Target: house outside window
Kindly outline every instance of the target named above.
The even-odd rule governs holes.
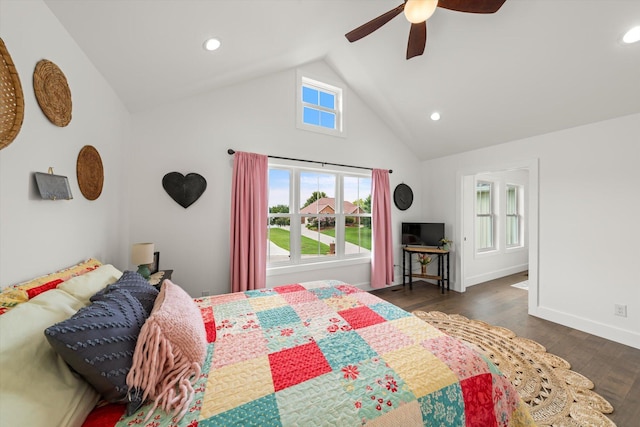
[[[476,201],[475,205],[476,217],[476,251],[481,252],[489,251],[495,249],[495,220],[493,190],[493,184],[490,182],[477,181],[476,186]]]
[[[522,246],[522,227],[523,219],[521,207],[521,188],[518,186],[509,184],[506,188],[506,247],[517,247]]]
[[[269,167],[269,197],[267,259],[269,266],[299,265],[325,261],[356,258],[370,258],[371,246],[371,176],[366,176],[320,170],[274,166]]]
[[[343,111],[344,99],[343,89],[336,85],[310,78],[304,75],[299,71],[297,75],[297,127],[301,129],[312,131],[335,136],[346,136],[344,122],[344,115]]]

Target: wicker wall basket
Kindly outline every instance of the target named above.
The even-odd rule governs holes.
[[[81,150],[77,159],[77,177],[80,190],[84,197],[89,200],[96,200],[100,195],[102,191],[104,178],[103,165],[98,151],[92,145],[86,145]]]
[[[24,114],[24,100],[22,88],[18,74],[11,57],[1,37],[0,40],[0,150],[12,143],[20,131],[23,122]]]
[[[34,89],[37,101],[44,114],[51,122],[57,126],[64,127],[70,123],[72,115],[72,108],[71,93],[65,76],[58,66],[49,60],[43,59],[37,63],[34,71],[33,80]]]

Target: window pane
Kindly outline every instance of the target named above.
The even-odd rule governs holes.
[[[267,244],[267,263],[275,263],[289,261],[290,257],[290,233],[288,224],[284,226],[277,225],[273,226],[269,225]]]
[[[493,248],[493,224],[491,216],[479,216],[476,220],[476,242],[478,250],[483,249],[488,249]]]
[[[492,212],[491,199],[491,183],[484,183],[478,182],[476,188],[476,214],[480,215],[483,214],[489,214]]]
[[[322,111],[321,113],[320,111],[320,126],[331,129],[335,129],[335,114]]]
[[[343,180],[343,187],[344,200],[354,205],[352,209],[347,209],[347,205],[345,204],[345,209],[343,213],[371,213],[371,178],[367,177],[345,176]],[[358,207],[360,211],[353,210]]]
[[[268,177],[269,183],[269,192],[268,196],[269,208],[269,213],[289,213],[290,195],[290,190],[291,174],[289,170],[275,169],[269,169],[269,173]]]
[[[315,105],[318,105],[319,101],[318,100],[318,94],[319,96],[318,90],[313,89],[309,87],[303,86],[302,89],[302,96],[303,102]]]
[[[325,92],[320,92],[320,106],[330,109],[335,109],[335,98],[334,94],[329,93]]]
[[[517,187],[511,186],[507,186],[506,203],[506,212],[509,216],[509,214],[518,214],[517,205]]]
[[[267,262],[272,263],[280,262],[289,260],[290,244],[290,234],[289,230],[290,222],[290,193],[291,174],[290,170],[274,169],[270,168],[268,177],[269,187],[269,213],[267,249]]]
[[[312,258],[335,256],[335,225],[336,219],[332,216],[302,216],[301,233],[300,239],[301,257],[302,260]]]
[[[305,214],[315,214],[319,213],[328,214],[332,214],[336,213],[335,200],[336,176],[333,174],[329,174],[314,172],[308,172],[304,171],[300,173],[300,191],[299,198],[301,205],[300,213]]]
[[[371,235],[371,217],[351,217],[347,216],[345,219],[345,227],[344,231],[345,241],[345,254],[348,255],[370,253],[371,249]]]
[[[308,107],[304,107],[303,110],[303,123],[319,126],[320,124],[320,111]]]
[[[506,220],[507,224],[506,235],[506,244],[509,246],[519,245],[519,218],[516,216],[507,216]]]

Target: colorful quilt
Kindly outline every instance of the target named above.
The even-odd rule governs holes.
[[[120,418],[118,426],[144,425],[149,426],[359,426],[535,426],[525,406],[511,384],[486,357],[403,310],[369,293],[348,284],[317,287],[297,284],[197,299],[206,326],[211,329],[215,324],[216,340],[209,344],[206,362],[195,386],[196,394],[186,415],[178,421],[158,409],[145,423],[147,405],[133,416]]]

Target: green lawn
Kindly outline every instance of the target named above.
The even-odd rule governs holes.
[[[325,254],[329,252],[329,246],[325,244],[321,243],[320,244],[315,240],[302,236],[301,246],[301,253],[304,255],[310,255]],[[274,227],[272,227],[270,231],[269,237],[272,242],[278,246],[290,252],[290,231]]]
[[[345,240],[348,242],[369,250],[371,250],[371,228],[363,227],[364,228],[352,227],[346,227],[345,232]],[[328,229],[321,231],[321,233],[335,238],[335,229]]]
[[[290,251],[290,235],[289,231],[280,228],[272,227],[269,232],[269,238],[275,245],[288,251]]]

